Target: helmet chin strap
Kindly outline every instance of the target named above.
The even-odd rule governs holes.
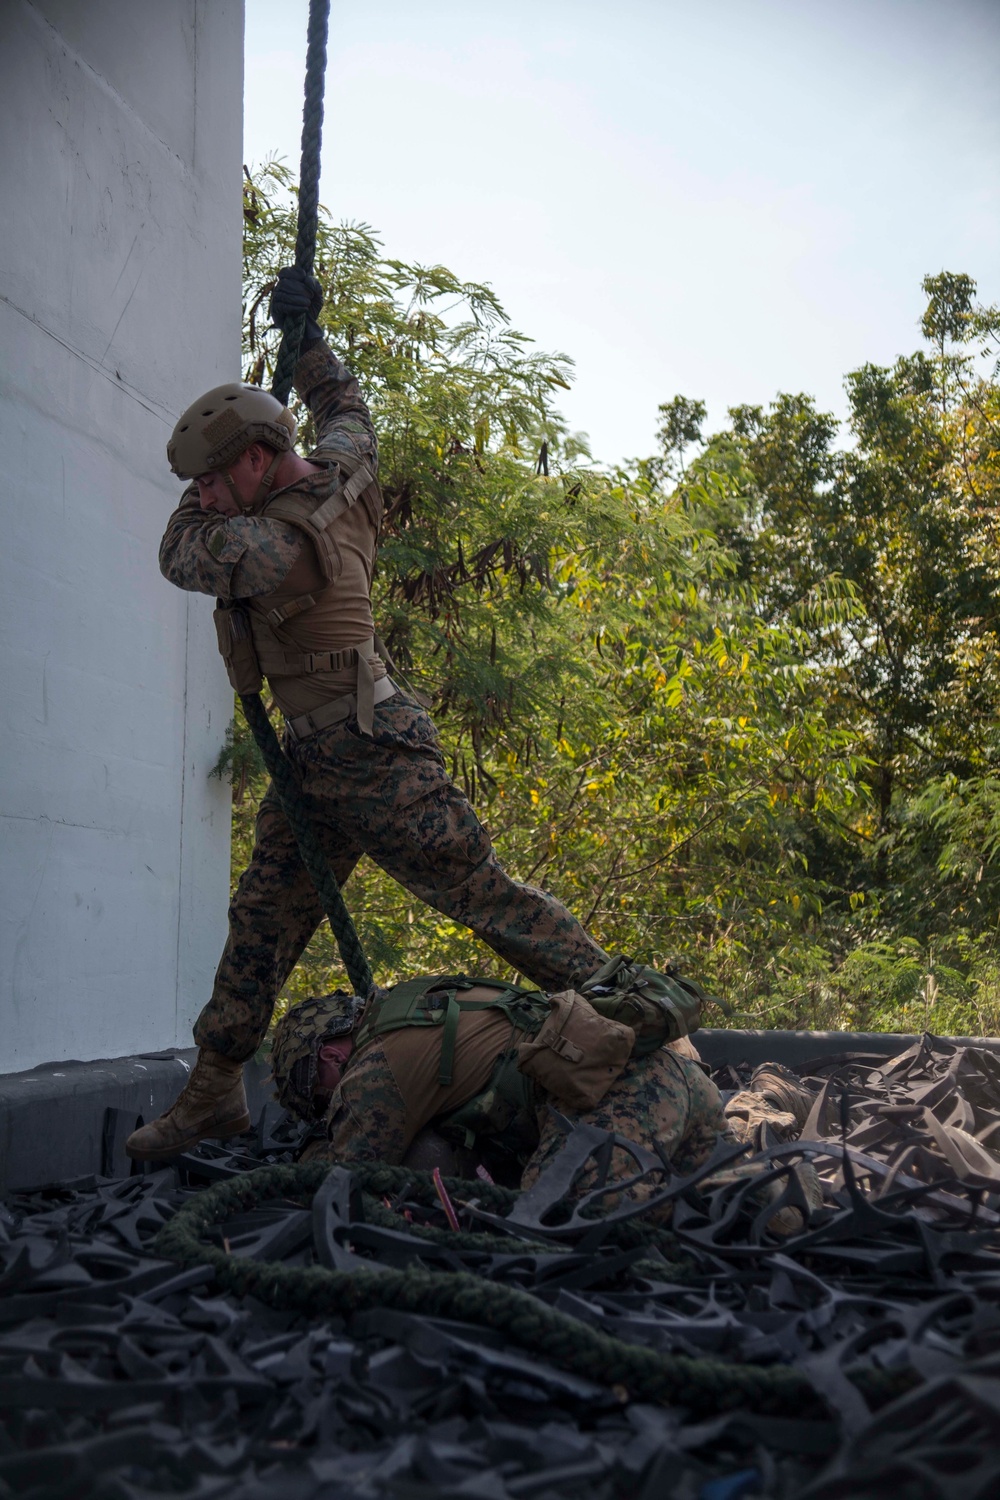
[[[276,472],[284,456],[284,452],[277,452],[263,475],[255,493],[249,502],[245,503],[238,492],[230,471],[225,469],[218,471],[239,510],[245,514],[250,514],[260,508],[268,496],[275,482]]]

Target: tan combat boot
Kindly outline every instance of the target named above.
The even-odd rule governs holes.
[[[250,1119],[243,1081],[243,1064],[206,1048],[202,1048],[187,1083],[170,1109],[159,1118],[133,1132],[127,1139],[125,1151],[130,1158],[141,1161],[154,1161],[172,1158],[206,1138],[224,1139],[250,1129]]]
[[[789,1113],[794,1117],[798,1131],[804,1126],[816,1097],[814,1093],[804,1085],[799,1077],[788,1069],[775,1062],[767,1062],[758,1066],[753,1072],[750,1083],[750,1089],[763,1097],[765,1101],[779,1111]]]
[[[759,1065],[754,1071],[748,1088],[733,1095],[723,1108],[731,1130],[738,1140],[745,1142],[758,1141],[759,1126],[766,1125],[777,1141],[790,1141],[797,1139],[807,1119],[815,1097],[797,1076],[779,1064],[770,1062]]]

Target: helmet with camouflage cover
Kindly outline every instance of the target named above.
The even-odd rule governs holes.
[[[327,1042],[354,1031],[365,1002],[355,995],[338,991],[325,996],[309,999],[291,1008],[278,1023],[273,1034],[271,1060],[276,1099],[285,1109],[303,1119],[313,1120],[318,1117],[314,1092],[320,1048]]]
[[[199,398],[179,417],[167,446],[167,457],[172,471],[180,478],[191,479],[208,472],[227,468],[254,442],[268,444],[278,455],[290,450],[296,433],[296,420],[285,406],[267,391],[252,385],[230,383],[216,387]]]

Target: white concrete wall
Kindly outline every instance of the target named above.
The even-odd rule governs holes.
[[[229,789],[209,777],[231,715],[232,698],[216,651],[209,599],[176,591],[158,574],[157,549],[165,519],[181,490],[165,464],[164,446],[176,415],[199,391],[239,374],[243,0],[0,0],[0,504],[0,1072],[58,1059],[117,1056],[190,1043],[190,1024],[206,999],[225,933],[229,847]]]

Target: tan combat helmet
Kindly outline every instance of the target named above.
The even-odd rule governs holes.
[[[273,448],[279,456],[292,448],[297,424],[290,411],[273,396],[256,386],[228,383],[210,390],[193,403],[179,418],[167,446],[168,461],[173,472],[182,479],[191,479],[200,474],[228,468],[251,443],[260,442]]]

